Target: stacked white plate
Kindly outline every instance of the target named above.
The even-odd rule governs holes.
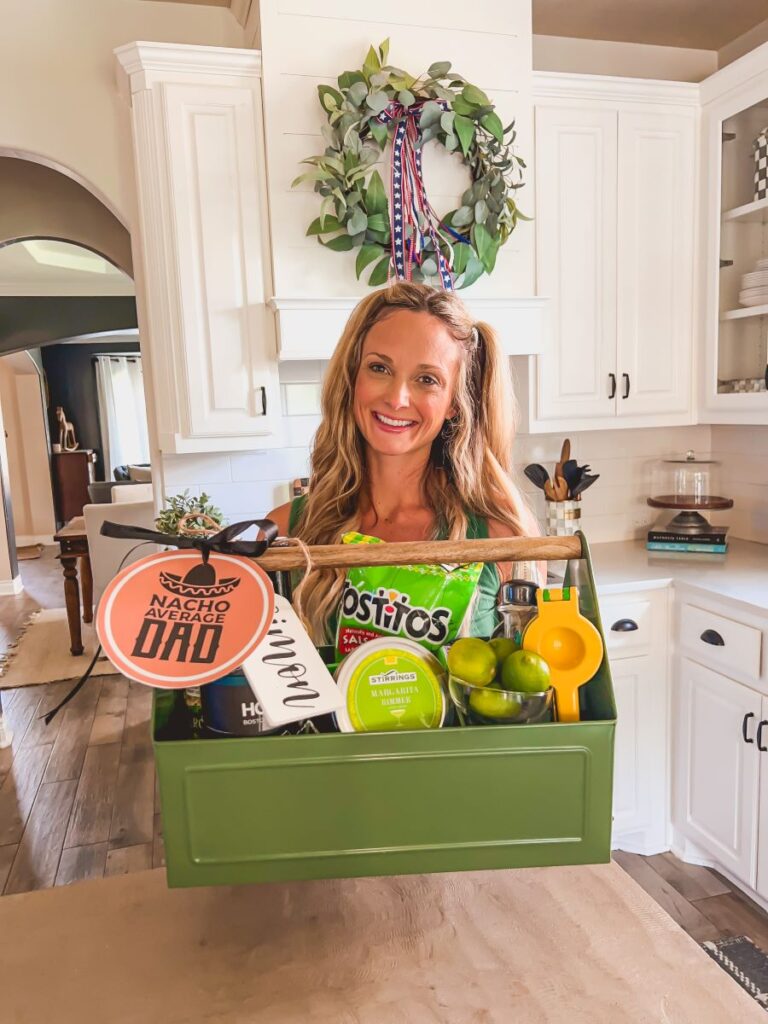
[[[744,306],[755,306],[768,304],[768,259],[757,260],[755,271],[742,275],[741,284],[742,289],[738,297],[740,304]]]

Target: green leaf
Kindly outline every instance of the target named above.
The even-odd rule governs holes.
[[[381,257],[383,250],[382,246],[375,244],[364,244],[361,248],[357,256],[355,269],[357,278],[359,279],[365,267]]]
[[[366,84],[364,76],[358,71],[347,71],[338,77],[337,81],[340,88],[344,90],[349,90],[353,84],[358,83]]]
[[[494,111],[483,116],[480,120],[480,124],[501,143],[503,140],[503,128],[501,120]]]
[[[420,125],[423,131],[433,125],[439,124],[443,113],[442,109],[439,104],[434,101],[430,100],[421,108]]]
[[[464,243],[457,243],[453,249],[454,256],[453,267],[453,272],[457,275],[465,271],[469,259],[472,254],[471,246]]]
[[[491,101],[485,93],[474,85],[467,83],[462,90],[462,96],[466,101],[474,106],[492,106]]]
[[[448,135],[447,134],[444,144],[446,151],[451,152],[455,151],[458,148],[459,144],[457,137],[452,133]]]
[[[409,107],[415,103],[415,96],[409,89],[403,89],[398,94],[398,101],[405,107]]]
[[[461,227],[469,225],[473,219],[473,209],[469,206],[463,205],[455,212],[452,218],[452,226],[457,227]]]
[[[368,283],[371,287],[377,287],[386,284],[389,276],[389,271],[391,260],[389,253],[375,266],[369,278]]]
[[[421,270],[425,277],[433,277],[437,275],[438,271],[437,261],[431,257],[423,261],[421,265]]]
[[[440,124],[443,130],[447,134],[451,134],[453,131],[453,124],[455,116],[454,111],[444,111],[440,118]]]
[[[365,102],[368,92],[367,83],[364,81],[357,81],[350,86],[347,95],[349,100],[356,107],[360,107]]]
[[[324,243],[321,238],[318,238],[321,244],[333,251],[340,252],[349,251],[353,249],[355,245],[353,238],[347,234],[342,234]]]
[[[318,182],[332,180],[334,177],[333,173],[319,169],[313,171],[307,172],[295,178],[291,185],[292,188],[306,181],[311,181]]]
[[[460,142],[463,154],[466,158],[473,141],[475,132],[475,125],[470,119],[461,115],[457,114],[454,119],[454,130]]]
[[[471,116],[474,112],[475,108],[464,100],[461,95],[455,97],[452,103],[452,107],[455,113],[464,116]]]
[[[374,170],[371,175],[365,195],[365,205],[368,215],[386,215],[388,207],[386,192],[380,175],[378,171]]]
[[[363,67],[363,72],[369,76],[378,72],[381,71],[381,63],[378,55],[372,45],[371,46],[366,57]]]
[[[483,274],[485,269],[482,262],[472,253],[469,257],[460,287],[464,288],[468,287],[478,279]]]
[[[390,45],[390,39],[386,38],[380,45],[378,49],[378,53],[380,60],[382,66],[386,65],[388,60]]]
[[[438,78],[446,76],[449,72],[451,68],[451,63],[446,61],[433,63],[428,69],[428,75],[432,78]]]
[[[327,85],[320,85],[318,88],[318,93],[321,104],[326,111],[330,112],[340,107],[343,102],[343,96],[335,89]]]
[[[486,201],[481,199],[475,204],[474,211],[474,219],[477,224],[485,224],[488,217],[488,207]]]
[[[385,231],[389,229],[388,219],[381,213],[377,213],[368,216],[368,229],[375,231]]]
[[[340,231],[343,227],[335,217],[331,215],[327,215],[323,221],[323,217],[318,217],[311,223],[306,232],[306,236],[311,236],[323,234],[331,234]]]
[[[387,143],[389,132],[387,126],[372,119],[369,122],[369,129],[372,136],[380,147],[382,147]]]
[[[483,224],[476,224],[472,231],[473,240],[478,256],[487,272],[491,273],[495,264],[496,257],[498,250],[498,241],[493,238]]]
[[[366,104],[368,108],[372,110],[377,114],[384,110],[389,104],[390,100],[386,93],[382,91],[369,93],[366,98]]]
[[[353,212],[347,223],[346,228],[349,235],[356,235],[365,231],[368,225],[368,219],[366,214],[361,208],[356,207]]]

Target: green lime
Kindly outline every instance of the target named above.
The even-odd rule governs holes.
[[[520,645],[514,638],[499,637],[489,640],[489,646],[493,648],[497,661],[497,666],[501,666],[505,658],[516,651],[520,650]]]
[[[507,657],[502,664],[501,673],[501,681],[504,688],[511,691],[530,693],[543,692],[551,686],[551,675],[549,665],[541,656],[532,651],[518,650]]]
[[[452,644],[447,655],[448,668],[452,674],[465,681],[478,686],[485,686],[493,680],[496,672],[497,661],[495,652],[487,642],[477,638],[460,638]]]
[[[485,718],[498,719],[508,719],[516,717],[521,712],[522,706],[520,702],[510,697],[507,693],[494,689],[487,688],[471,690],[469,700],[469,707],[472,712]]]

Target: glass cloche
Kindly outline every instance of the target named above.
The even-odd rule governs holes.
[[[731,509],[734,500],[724,496],[721,484],[721,463],[712,459],[697,459],[693,451],[689,450],[684,457],[673,457],[657,461],[652,470],[651,496],[646,500],[651,507],[676,510],[677,514],[668,525],[693,532],[710,527],[702,513]]]

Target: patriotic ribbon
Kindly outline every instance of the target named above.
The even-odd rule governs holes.
[[[391,176],[392,218],[391,223],[391,248],[396,280],[412,280],[413,265],[421,266],[425,258],[432,258],[432,252],[425,252],[425,241],[431,240],[442,284],[445,290],[453,290],[453,275],[449,264],[439,246],[440,220],[428,200],[423,179],[421,138],[422,132],[420,121],[424,100],[407,108],[395,100],[376,118],[382,124],[397,123],[392,145]],[[445,112],[450,108],[446,101],[435,100]],[[463,241],[469,241],[454,233],[450,233]]]

